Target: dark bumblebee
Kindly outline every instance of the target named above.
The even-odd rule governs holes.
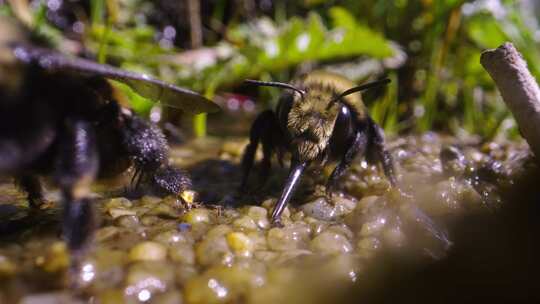
[[[277,150],[280,162],[284,152],[291,152],[291,163],[290,172],[282,193],[272,213],[272,222],[279,224],[280,216],[291,197],[305,168],[312,163],[323,165],[329,160],[337,160],[338,162],[329,179],[326,187],[328,194],[332,191],[337,181],[357,155],[365,155],[368,162],[380,162],[392,186],[396,184],[393,161],[389,152],[385,150],[383,130],[370,118],[359,94],[352,94],[366,89],[388,83],[388,79],[357,86],[349,80],[339,75],[321,71],[315,71],[294,81],[292,85],[289,84],[248,80],[247,82],[256,85],[281,87],[290,90],[282,94],[275,112],[268,110],[258,116],[252,126],[250,134],[250,142],[246,148],[242,161],[243,172],[242,189],[246,187],[248,177],[254,162],[254,158],[258,143],[262,141],[263,155],[261,166],[261,176],[267,177],[270,169],[272,151]]]
[[[142,74],[133,73],[83,59],[71,57],[50,49],[37,47],[29,42],[28,33],[10,19],[0,18],[0,174],[13,176],[23,189],[27,192],[30,205],[36,209],[43,201],[39,176],[50,177],[61,190],[63,205],[63,234],[72,253],[82,252],[91,237],[94,225],[92,207],[88,195],[90,184],[95,178],[119,174],[132,165],[135,169],[133,184],[137,186],[142,182],[147,183],[151,189],[160,193],[178,195],[190,187],[190,180],[183,172],[168,165],[168,146],[162,131],[155,125],[146,121],[118,103],[115,92],[106,79],[113,79],[127,84],[140,94],[190,113],[211,112],[219,109],[215,104],[194,92],[168,84]]]

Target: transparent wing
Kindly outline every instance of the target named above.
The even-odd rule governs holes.
[[[14,48],[14,53],[18,60],[27,63],[34,63],[47,70],[77,73],[83,76],[100,76],[127,84],[136,92],[142,96],[162,103],[165,105],[176,108],[191,114],[196,114],[208,112],[210,113],[219,111],[220,107],[205,97],[193,91],[170,84],[144,74],[132,72],[116,68],[109,65],[101,64],[89,60],[67,56],[59,52],[53,50],[24,45],[16,45]]]

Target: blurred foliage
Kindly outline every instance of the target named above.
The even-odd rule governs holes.
[[[30,7],[35,17],[34,27],[60,46],[64,37],[79,41],[99,59],[129,69],[154,74],[162,79],[188,87],[210,96],[241,87],[241,81],[246,78],[287,81],[299,71],[347,63],[350,69],[361,69],[366,61],[375,60],[384,68],[374,72],[390,77],[393,81],[387,89],[373,98],[366,99],[372,115],[390,133],[437,130],[458,134],[477,134],[486,140],[498,136],[516,136],[517,130],[492,81],[479,64],[480,53],[483,49],[496,47],[505,41],[512,41],[522,53],[534,75],[540,76],[539,28],[536,13],[540,8],[531,0],[514,1],[508,0],[398,0],[394,1],[364,0],[322,1],[318,0],[288,1],[254,0],[200,0],[204,48],[189,49],[190,17],[185,7],[186,1],[158,0],[86,0],[59,2],[71,7],[51,9],[50,1],[33,0]],[[132,96],[134,109],[147,114],[152,103]],[[261,88],[260,100],[276,100],[278,90]],[[408,56],[403,64],[390,64],[401,52]],[[202,130],[204,122],[199,119],[195,128]],[[5,7],[0,6],[0,13],[9,12]],[[354,80],[364,81],[363,77]]]

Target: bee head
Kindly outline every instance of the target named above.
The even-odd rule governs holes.
[[[330,104],[330,101],[337,97],[339,93],[331,86],[326,85],[322,83],[315,85],[309,83],[305,85],[305,93],[301,96],[295,94],[290,110],[287,117],[287,129],[292,139],[292,144],[293,152],[298,159],[302,161],[312,161],[323,155],[323,153],[327,146],[332,135],[341,104],[337,102]]]
[[[323,158],[326,149],[333,134],[336,121],[341,113],[347,113],[351,110],[358,116],[364,115],[363,105],[360,97],[355,98],[347,97],[352,99],[345,102],[346,96],[374,87],[389,83],[389,78],[372,82],[356,87],[353,83],[339,75],[326,72],[313,72],[300,79],[293,84],[274,82],[264,82],[247,79],[247,83],[263,86],[272,86],[292,90],[292,95],[284,96],[291,100],[286,121],[286,127],[291,137],[293,153],[299,161],[310,161]]]

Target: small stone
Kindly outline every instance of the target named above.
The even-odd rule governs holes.
[[[105,248],[105,246],[99,246],[82,264],[82,270],[79,276],[83,284],[80,286],[86,286],[91,284],[92,288],[99,290],[106,289],[119,284],[124,280],[125,274],[124,268],[126,263],[128,254],[127,250],[113,250]]]
[[[348,239],[352,239],[354,236],[354,234],[348,226],[344,224],[336,224],[329,226],[326,230],[326,231],[340,234],[347,238]]]
[[[379,198],[378,196],[365,196],[367,197],[363,197],[357,204],[355,210],[356,213],[365,213],[376,203]]]
[[[107,226],[101,228],[97,230],[95,236],[95,240],[98,242],[103,242],[111,239],[117,235],[120,231],[120,229],[114,226]]]
[[[172,245],[180,243],[194,244],[192,243],[194,242],[193,238],[189,232],[182,232],[172,229],[171,230],[167,230],[160,233],[154,236],[153,239],[155,241],[161,243],[165,245]]]
[[[143,226],[148,226],[148,227],[156,225],[160,220],[161,219],[157,216],[153,215],[143,215],[140,220],[141,224],[145,225]]]
[[[187,223],[192,225],[202,223],[208,223],[210,222],[210,218],[208,210],[203,208],[196,208],[198,209],[193,209],[187,212],[183,217],[183,221]]]
[[[294,249],[296,250],[283,251],[274,262],[278,265],[281,265],[289,263],[289,262],[294,260],[298,261],[300,257],[312,255],[313,254],[310,250],[302,249]]]
[[[22,304],[61,304],[65,303],[80,304],[85,303],[81,300],[78,300],[68,293],[66,292],[53,292],[55,293],[50,293],[34,294],[26,296],[17,303]]]
[[[370,237],[369,237],[361,239],[358,243],[357,246],[359,253],[360,256],[365,258],[369,258],[373,256],[375,252],[381,248],[381,243],[378,238]]]
[[[174,245],[169,248],[169,255],[174,262],[182,263],[183,264],[194,265],[195,263],[195,252],[192,245],[185,243],[180,243]]]
[[[267,242],[270,249],[278,251],[284,251],[296,249],[302,249],[307,247],[307,242],[309,238],[309,231],[307,234],[304,232],[294,227],[288,226],[284,228],[273,228],[268,231],[267,238]]]
[[[185,287],[185,299],[187,303],[241,303],[247,299],[248,292],[264,283],[264,279],[257,275],[245,269],[238,267],[225,267],[224,266],[211,268],[203,274],[188,281]]]
[[[130,261],[155,261],[164,260],[167,255],[167,249],[162,244],[155,242],[147,241],[138,244],[133,247],[130,251],[128,257]]]
[[[261,250],[259,251],[255,251],[254,253],[254,257],[258,260],[262,262],[269,262],[275,260],[279,255],[279,253],[273,251],[265,250]]]
[[[187,223],[179,223],[177,227],[178,230],[182,232],[186,232],[191,230],[192,229],[192,225]]]
[[[130,266],[126,276],[126,286],[124,290],[125,295],[129,297],[133,297],[142,302],[150,301],[154,295],[154,294],[163,292],[167,290],[169,286],[173,285],[175,276],[174,269],[165,263],[154,261],[147,261],[145,262],[139,262]]]
[[[140,222],[138,217],[135,215],[124,215],[117,217],[115,222],[118,226],[126,228],[132,228],[130,229],[136,228],[140,226]]]
[[[320,197],[312,201],[302,205],[301,209],[306,215],[320,220],[329,221],[333,220],[337,217],[334,206],[328,203],[326,199],[322,197]]]
[[[68,268],[70,260],[69,253],[66,244],[63,242],[54,242],[47,250],[45,256],[37,259],[36,264],[42,267],[43,270],[50,273],[56,273],[64,270]]]
[[[221,147],[220,154],[224,154],[223,153],[231,155],[233,157],[240,157],[243,153],[244,149],[247,144],[248,143],[244,140],[240,141],[231,140],[227,140]]]
[[[4,277],[8,277],[13,275],[17,272],[17,268],[16,264],[9,260],[9,258],[3,255],[0,255],[0,278]]]
[[[441,149],[440,155],[440,159],[442,164],[443,172],[448,176],[456,176],[460,177],[464,174],[468,163],[466,159],[464,154],[458,148],[454,146],[446,146]]]
[[[193,237],[194,240],[199,240],[206,237],[207,232],[212,229],[212,226],[210,224],[206,223],[198,223],[200,224],[191,225],[191,228],[190,233]]]
[[[111,304],[124,303],[125,301],[124,296],[124,292],[120,289],[110,289],[103,291],[97,296],[98,301],[97,302],[101,304]]]
[[[309,222],[312,233],[315,236],[326,230],[329,224],[326,222],[319,221],[312,218],[308,218],[314,220]]]
[[[136,215],[136,212],[132,210],[122,207],[115,207],[108,209],[109,216],[110,215],[113,219],[115,219],[122,216],[131,215]]]
[[[349,254],[339,254],[335,255],[330,259],[320,265],[317,270],[321,273],[323,273],[326,280],[333,282],[339,281],[343,282],[348,281],[352,283],[356,281],[358,277],[358,262],[356,256]]]
[[[396,226],[392,227],[388,228],[390,229],[385,229],[383,236],[385,244],[389,246],[390,247],[396,248],[400,248],[404,246],[406,242],[406,236],[399,226]]]
[[[332,203],[328,202],[328,200],[324,197],[320,197],[308,203],[302,205],[301,209],[306,215],[320,220],[329,221],[335,220],[340,217],[344,216],[353,211],[356,206],[356,202],[354,200],[347,197],[343,195],[334,195],[332,198]]]
[[[108,210],[114,208],[122,208],[126,209],[127,208],[131,208],[133,205],[133,203],[129,200],[128,199],[123,197],[118,197],[120,198],[114,198],[110,199],[104,203],[104,206],[106,210]]]
[[[198,275],[198,271],[196,267],[196,266],[185,264],[175,265],[175,279],[177,284],[181,286],[185,286],[186,283],[191,279],[197,276]]]
[[[153,215],[161,217],[172,218],[176,218],[179,216],[178,211],[169,205],[165,204],[157,204],[155,207],[150,210],[147,214],[149,215]]]
[[[266,237],[264,233],[264,232],[255,231],[251,231],[246,233],[253,243],[253,246],[254,250],[266,250],[267,248],[267,244]]]
[[[377,234],[381,232],[386,225],[388,221],[388,219],[383,215],[378,215],[370,220],[370,221],[362,225],[360,233],[361,236],[369,236]]]
[[[300,221],[304,219],[306,215],[305,214],[302,210],[299,211],[294,213],[291,217],[292,220],[295,221]]]
[[[234,227],[239,229],[242,230],[257,230],[258,227],[254,220],[251,217],[247,216],[243,216],[239,218],[235,220],[234,219],[233,225]]]
[[[158,197],[154,196],[145,195],[139,200],[139,204],[142,205],[151,207],[154,205],[160,204],[162,201],[162,199]]]
[[[183,302],[183,297],[181,292],[177,291],[169,291],[164,293],[156,295],[152,302],[152,303],[157,304],[182,304]]]
[[[358,202],[354,199],[345,195],[334,195],[332,198],[332,202],[333,202],[335,207],[335,211],[338,216],[342,216],[346,215],[354,210]]]
[[[270,223],[268,219],[268,212],[265,208],[257,206],[252,206],[248,208],[247,212],[247,216],[248,216],[253,219],[253,220],[257,226],[261,229],[267,229],[270,225]]]
[[[277,200],[275,199],[267,199],[262,203],[262,207],[264,207],[267,211],[268,213],[268,210],[272,210],[277,202]],[[283,210],[282,214],[281,215],[282,219],[286,219],[290,218],[290,214],[291,214],[288,206],[286,206]]]
[[[231,231],[228,226],[220,225],[210,230],[202,241],[196,245],[195,251],[196,253],[196,258],[199,263],[205,266],[221,264],[227,265],[233,261],[234,256],[225,237],[226,234]]]
[[[235,253],[236,255],[244,257],[251,257],[253,253],[254,246],[253,242],[246,234],[239,232],[232,232],[227,234],[226,238],[229,246]]]
[[[324,254],[334,254],[347,253],[352,251],[352,246],[345,236],[338,233],[326,231],[320,234],[311,241],[310,246],[311,250]]]

